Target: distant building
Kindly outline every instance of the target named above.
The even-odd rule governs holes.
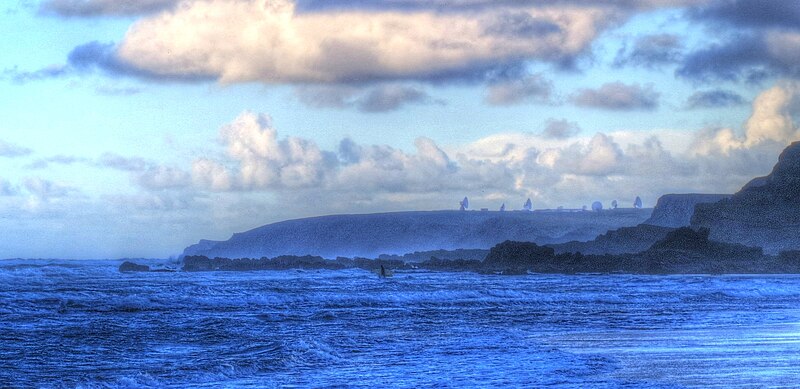
[[[532,211],[532,203],[530,198],[528,198],[523,207],[523,210],[528,211]]]

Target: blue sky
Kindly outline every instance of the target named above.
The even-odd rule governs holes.
[[[661,194],[680,192],[733,193],[753,176],[768,174],[780,151],[798,137],[800,54],[800,6],[796,1],[566,0],[553,1],[411,0],[364,1],[268,0],[14,0],[0,7],[0,200],[0,257],[165,257],[202,238],[225,239],[232,233],[283,219],[326,214],[457,208],[459,199],[469,196],[474,207],[519,208],[529,196],[536,208],[579,207],[595,201],[629,203],[639,194],[650,207]]]

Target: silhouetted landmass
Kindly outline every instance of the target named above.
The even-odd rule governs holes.
[[[378,259],[387,260],[398,260],[409,263],[420,262],[424,262],[434,258],[440,260],[475,260],[480,261],[484,259],[489,252],[489,249],[458,249],[454,250],[443,250],[419,251],[402,255],[393,255],[383,254],[378,257]]]
[[[785,149],[780,156],[778,162],[768,176],[754,179],[729,199],[712,204],[698,204],[690,224],[695,228],[703,227],[711,229],[711,239],[762,247],[767,253],[777,253],[784,250],[793,250],[800,249],[800,142],[795,142]]]
[[[401,261],[393,260],[375,260],[364,258],[348,258],[340,257],[334,260],[330,260],[317,256],[284,256],[272,258],[265,257],[258,259],[241,258],[235,259],[217,257],[211,258],[204,256],[186,256],[183,261],[183,271],[242,271],[265,270],[314,269],[343,270],[341,269],[358,268],[369,270],[380,269],[381,265],[393,269],[412,269],[412,267]]]
[[[614,254],[637,253],[648,249],[651,245],[667,236],[675,228],[657,226],[646,224],[641,224],[634,227],[624,227],[616,230],[612,230],[600,235],[593,240],[585,242],[574,241],[560,244],[548,245],[554,249],[556,253],[578,253],[599,255],[604,254]]]
[[[728,274],[751,273],[800,273],[800,252],[788,252],[778,256],[765,256],[760,248],[709,240],[709,231],[705,229],[695,230],[686,226],[672,231],[645,251],[635,254],[609,255],[584,255],[580,253],[568,253],[556,254],[553,249],[542,247],[530,242],[504,242],[494,247],[484,262],[484,271],[506,274],[541,273],[621,273],[644,274]]]
[[[188,256],[184,258],[184,271],[237,271],[303,269],[325,269],[336,270],[357,268],[376,272],[382,266],[394,270],[470,271],[491,274],[559,273],[564,274],[591,273],[668,274],[733,274],[756,273],[800,273],[800,251],[786,251],[777,256],[764,255],[760,248],[709,240],[709,230],[682,227],[668,232],[664,238],[657,241],[645,250],[635,254],[604,255],[585,255],[581,253],[558,253],[551,247],[541,246],[532,242],[506,241],[491,248],[483,261],[472,259],[444,259],[433,257],[425,261],[412,263],[399,260],[348,258],[341,257],[331,260],[316,256],[282,256],[274,258],[246,259],[209,258],[204,256]]]
[[[266,225],[246,232],[234,234],[229,240],[217,242],[205,240],[184,250],[184,256],[197,255],[234,258],[245,257],[257,258],[284,255],[313,255],[331,258],[339,256],[375,258],[382,254],[399,255],[420,251],[468,249],[487,249],[505,240],[533,241],[542,244],[589,240],[604,232],[621,227],[638,225],[650,216],[652,209],[618,209],[599,212],[588,212],[458,211],[406,212],[354,215],[338,215],[292,220]]]

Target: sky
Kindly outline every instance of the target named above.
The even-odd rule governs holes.
[[[782,149],[800,137],[800,2],[789,0],[762,2],[743,0],[553,0],[9,0],[0,5],[0,185],[0,258],[75,258],[172,257],[200,239],[226,240],[231,234],[281,220],[329,214],[452,209],[467,195],[473,208],[520,209],[528,197],[536,208],[578,208],[596,201],[630,206],[637,195],[651,208],[660,195],[670,193],[733,193],[754,177],[768,174]]]

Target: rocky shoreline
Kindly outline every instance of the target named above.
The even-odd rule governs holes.
[[[483,260],[469,259],[444,259],[433,256],[423,262],[407,262],[397,259],[344,258],[328,259],[317,256],[281,256],[273,258],[247,259],[211,258],[203,256],[188,256],[184,258],[182,270],[191,272],[202,271],[257,271],[268,270],[313,269],[341,270],[348,269],[379,270],[382,266],[393,271],[412,271],[419,270],[514,275],[542,273],[574,274],[585,273],[662,274],[767,274],[800,273],[800,251],[785,251],[777,255],[765,255],[760,248],[709,240],[709,230],[683,227],[673,230],[646,250],[635,254],[619,254],[585,255],[579,252],[557,254],[553,248],[528,242],[507,241],[494,246]]]

